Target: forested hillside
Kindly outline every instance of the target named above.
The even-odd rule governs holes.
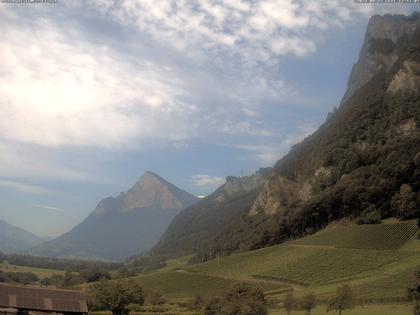
[[[332,221],[345,217],[356,220],[359,224],[379,222],[382,218],[395,217],[402,219],[418,218],[420,206],[420,132],[420,16],[415,14],[409,17],[395,16],[376,16],[371,19],[358,63],[354,66],[347,94],[342,104],[315,133],[293,147],[291,151],[276,164],[272,175],[250,210],[249,215],[241,217],[240,221],[234,222],[221,233],[212,247],[203,250],[202,254],[229,253],[234,251],[255,249],[312,233],[324,227]],[[356,84],[359,79],[364,84]]]
[[[189,207],[176,216],[162,237],[160,241],[152,251],[156,254],[173,254],[177,255],[194,253],[210,246],[216,236],[222,232],[224,228],[233,222],[236,222],[242,215],[246,215],[254,202],[263,185],[271,174],[272,168],[264,168],[249,176],[239,177],[227,177],[227,181],[212,194]]]

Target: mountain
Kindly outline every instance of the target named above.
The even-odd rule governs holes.
[[[41,238],[35,235],[20,228],[13,226],[2,220],[0,220],[0,251],[6,253],[11,253],[23,251],[27,250],[32,247],[42,242]]]
[[[219,187],[215,192],[199,201],[195,204],[187,208],[175,217],[162,237],[159,242],[152,250],[153,254],[165,254],[180,255],[193,253],[209,246],[215,237],[228,225],[233,221],[238,220],[240,216],[248,213],[259,192],[268,178],[272,168],[265,168],[259,170],[250,176],[238,177],[231,176],[226,178],[226,183]]]
[[[358,61],[353,67],[346,92],[339,108],[329,115],[324,124],[313,134],[292,148],[289,153],[275,164],[273,172],[256,199],[247,215],[227,226],[216,238],[209,248],[203,250],[212,255],[259,248],[297,238],[321,229],[336,219],[347,218],[361,224],[380,222],[382,218],[395,217],[402,219],[419,218],[420,200],[420,32],[420,13],[409,16],[394,15],[374,16],[370,20]]]
[[[53,257],[112,260],[120,260],[132,255],[148,250],[155,244],[170,222],[180,211],[197,201],[196,197],[178,188],[152,172],[146,172],[136,184],[125,193],[121,193],[118,197],[110,197],[101,201],[93,212],[81,223],[67,233],[51,241],[45,243],[31,250],[31,254]]]

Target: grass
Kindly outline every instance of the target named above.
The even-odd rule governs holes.
[[[205,297],[221,295],[228,288],[238,281],[248,281],[260,286],[273,301],[281,301],[286,291],[293,289],[296,297],[299,298],[307,292],[313,292],[322,302],[328,299],[335,293],[336,287],[345,283],[350,285],[358,296],[369,303],[392,303],[396,305],[370,305],[343,312],[344,315],[397,315],[410,314],[410,306],[398,304],[405,298],[407,288],[411,284],[414,273],[420,266],[420,241],[415,237],[418,232],[415,222],[388,221],[384,224],[364,226],[335,226],[308,237],[281,245],[238,254],[191,266],[187,264],[190,257],[186,256],[168,261],[167,266],[158,271],[131,278],[142,285],[146,291],[159,290],[172,302],[187,301],[197,293]],[[312,314],[317,315],[326,313],[325,306],[321,305]],[[284,310],[274,310],[269,314],[285,314]],[[299,310],[292,314],[303,315]]]
[[[340,282],[365,277],[383,272],[385,272],[390,265],[396,263],[400,263],[416,255],[411,253],[398,252],[346,249],[318,249],[318,251],[301,258],[292,263],[286,264],[279,264],[262,273],[261,275],[292,281],[309,285],[322,284],[332,282]]]
[[[371,249],[382,250],[395,250],[400,248],[406,244],[417,232],[416,220],[391,224],[358,225],[356,226],[338,226],[326,229],[313,235],[298,240],[293,243],[300,245],[325,246],[329,246],[341,248]]]
[[[166,271],[150,274],[142,275],[129,279],[142,285],[146,291],[155,290],[161,291],[164,296],[170,299],[191,298],[196,294],[200,294],[205,297],[221,295],[225,290],[237,282],[237,280],[205,275],[192,274],[184,271]],[[270,290],[283,286],[280,284],[261,284],[264,290]]]
[[[357,307],[351,310],[343,311],[342,315],[410,315],[412,306],[408,305],[370,305],[362,307]],[[325,306],[318,306],[312,311],[312,315],[338,314],[336,312],[332,312],[328,313],[326,311]],[[271,315],[286,315],[286,312],[283,310],[272,310],[268,313]],[[295,315],[306,315],[304,311],[293,311],[292,314]]]
[[[64,271],[49,269],[39,268],[24,266],[20,266],[8,264],[7,262],[2,262],[4,263],[0,263],[0,270],[6,272],[30,272],[35,274],[40,278],[49,277],[54,274],[64,274]]]
[[[330,228],[312,236],[285,244],[230,256],[201,264],[185,267],[187,271],[197,274],[224,278],[228,277],[239,280],[266,280],[276,281],[293,287],[298,297],[309,291],[313,292],[322,299],[328,299],[334,293],[337,286],[346,283],[350,284],[360,296],[371,301],[394,301],[403,299],[406,294],[406,289],[411,283],[414,273],[420,266],[420,252],[419,241],[416,237],[417,229],[414,221],[406,222],[387,222],[381,225],[359,226],[345,227],[341,226]],[[269,291],[270,296],[281,298],[284,294],[284,289]]]
[[[416,259],[420,259],[420,254],[412,252],[345,249],[340,248],[308,247],[289,245],[287,246],[278,246],[252,252],[221,258],[218,262],[214,261],[190,267],[186,269],[196,273],[222,277],[232,277],[238,279],[249,279],[256,276],[291,283],[306,285],[313,285],[344,281],[378,274],[384,272],[395,264],[409,263]]]

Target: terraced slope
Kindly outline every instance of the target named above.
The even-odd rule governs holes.
[[[415,236],[417,229],[414,221],[388,224],[331,228],[306,238],[284,244],[224,257],[196,265],[187,265],[188,257],[171,260],[165,268],[153,273],[139,276],[131,279],[139,282],[146,290],[159,289],[170,299],[181,300],[188,299],[197,293],[206,296],[219,295],[228,287],[239,281],[250,281],[260,285],[272,298],[281,297],[285,292],[294,288],[297,297],[309,291],[314,293],[322,300],[329,298],[335,291],[337,286],[346,283],[351,285],[366,300],[380,302],[394,302],[404,299],[407,289],[416,269],[420,268],[420,241]],[[404,244],[412,244],[409,251]]]
[[[416,269],[420,268],[420,252],[417,246],[410,246],[408,251],[405,244],[414,242],[419,243],[416,237],[417,231],[416,221],[399,222],[399,223],[330,228],[314,235],[295,241],[276,246],[225,257],[204,263],[183,268],[187,271],[202,275],[243,280],[261,280],[272,281],[286,284],[298,289],[297,293],[309,290],[315,292],[322,297],[327,297],[334,292],[337,285],[344,283],[348,283],[355,287],[367,299],[372,299],[377,301],[388,300],[397,300],[405,297],[407,287]]]
[[[333,228],[327,229],[308,237],[305,237],[292,243],[301,245],[324,246],[333,246],[339,248],[373,249],[378,250],[395,250],[400,248],[406,244],[416,234],[417,230],[416,221],[414,220],[392,224],[378,224],[368,225],[346,226],[338,226]]]
[[[227,257],[222,259],[191,267],[187,269],[196,273],[222,277],[234,277],[240,279],[258,278],[277,281],[305,286],[324,284],[340,281],[354,280],[380,274],[391,268],[393,264],[403,264],[412,265],[416,257],[420,263],[420,254],[415,252],[366,250],[337,248],[311,247],[295,246],[291,245],[276,247],[271,250],[264,250]]]

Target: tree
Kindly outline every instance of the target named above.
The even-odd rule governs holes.
[[[391,205],[396,212],[397,216],[403,219],[409,219],[418,217],[419,213],[416,206],[416,195],[412,188],[408,183],[401,185],[399,193],[395,194],[391,201]]]
[[[49,284],[50,286],[50,281],[49,277],[46,277],[40,280],[40,285],[43,286],[48,287]]]
[[[355,297],[350,286],[346,285],[337,288],[336,293],[336,294],[329,302],[327,308],[327,312],[333,310],[338,311],[340,315],[342,314],[342,311],[354,308],[355,304]]]
[[[221,307],[220,314],[227,315],[267,315],[267,305],[263,291],[257,286],[246,283],[240,283],[233,286],[230,290],[225,293],[221,302]]]
[[[166,300],[160,291],[156,290],[154,290],[147,295],[147,302],[152,305],[162,305],[166,303]]]
[[[312,315],[311,314],[312,309],[315,307],[317,301],[315,295],[312,293],[308,293],[304,295],[300,302],[300,304],[303,310],[305,310],[308,315]]]
[[[88,268],[80,271],[79,274],[82,277],[87,281],[85,282],[96,282],[103,279],[108,280],[112,279],[111,278],[111,276],[109,272],[107,271],[94,268]]]
[[[292,291],[291,291],[287,293],[283,301],[283,305],[288,315],[290,315],[292,310],[294,310],[296,306],[296,300],[294,296]]]
[[[189,308],[193,310],[199,310],[203,308],[204,304],[204,300],[201,295],[198,294],[193,297],[189,304]]]
[[[203,310],[203,315],[216,315],[220,314],[221,310],[221,302],[219,298],[212,298],[204,305]]]
[[[93,310],[110,310],[115,315],[122,315],[128,313],[127,306],[131,303],[142,305],[144,301],[143,292],[141,287],[132,283],[125,283],[121,281],[117,281],[101,280],[90,287],[89,294],[89,303]]]
[[[420,315],[420,271],[417,271],[415,275],[415,282],[413,287],[409,288],[407,293],[408,297],[413,303],[413,314],[416,315]]]

